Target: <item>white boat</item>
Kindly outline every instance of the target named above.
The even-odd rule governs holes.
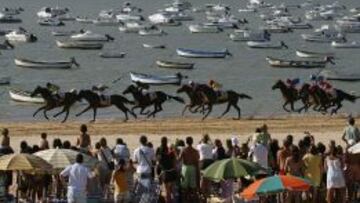
[[[224,58],[229,55],[231,55],[227,49],[225,49],[217,51],[208,51],[191,49],[179,48],[177,49],[176,50],[178,56],[189,58]]]
[[[347,81],[349,82],[354,81],[360,81],[360,74],[348,74],[342,73],[332,70],[324,70],[319,73],[319,76],[323,76],[326,80],[330,80]]]
[[[51,18],[61,15],[63,15],[69,12],[69,9],[65,8],[55,7],[56,8],[48,7],[43,7],[43,9],[42,7],[38,13],[37,11],[37,16],[40,18]]]
[[[286,33],[294,31],[290,28],[286,26],[283,26],[274,24],[272,25],[268,25],[261,27],[261,29],[268,32],[269,33]]]
[[[163,76],[152,75],[139,73],[130,72],[130,77],[133,82],[140,82],[145,84],[160,85],[172,84],[176,85],[180,85],[183,78],[184,77],[180,74]]]
[[[275,42],[269,41],[265,41],[261,42],[257,41],[248,41],[247,44],[248,47],[253,48],[271,49],[280,49],[284,48],[288,49],[288,46],[282,41]]]
[[[93,21],[93,24],[99,26],[116,26],[121,24],[121,21],[120,21],[116,19],[97,19]]]
[[[247,30],[243,30],[238,32],[232,33],[229,35],[230,39],[234,41],[266,41],[270,40],[270,34],[264,31],[260,32],[256,32]]]
[[[9,85],[11,81],[11,77],[0,77],[0,85]]]
[[[3,8],[0,12],[6,15],[17,15],[24,11],[25,10],[21,7],[15,8],[10,8],[7,7]]]
[[[252,13],[257,12],[257,9],[255,8],[242,8],[238,9],[238,12],[241,13]]]
[[[179,69],[185,69],[190,70],[188,69],[193,69],[194,65],[194,63],[175,62],[173,61],[157,60],[156,61],[156,65],[161,68]]]
[[[167,47],[165,45],[161,44],[150,44],[144,43],[143,46],[144,48],[159,49],[164,49]]]
[[[188,27],[191,33],[217,33],[222,31],[222,29],[221,29],[216,26],[210,26],[202,24],[191,24],[193,25],[189,25]]]
[[[175,13],[171,14],[171,19],[175,20],[176,21],[192,21],[194,18],[190,15],[186,13],[182,12],[177,12],[179,13]]]
[[[94,21],[94,19],[91,19],[87,17],[79,17],[79,16],[75,18],[76,21],[80,23],[87,24],[92,24]]]
[[[343,42],[346,41],[345,35],[342,34],[338,32],[339,33],[326,34],[322,33],[308,34],[303,34],[301,35],[303,39],[307,41],[314,42],[329,43],[333,41],[339,42]]]
[[[92,31],[85,31],[84,33],[74,34],[76,35],[71,35],[70,38],[75,41],[89,41],[98,42],[113,41],[114,39],[114,38],[107,34],[104,35],[102,34],[93,33]]]
[[[31,92],[29,91],[25,91],[20,89],[14,88],[10,88],[9,91],[10,98],[15,101],[20,102],[37,103],[45,103],[45,100],[40,96],[31,97]]]
[[[332,47],[337,48],[360,48],[360,42],[355,41],[349,42],[339,42],[333,41],[331,44]]]
[[[142,36],[159,36],[166,35],[166,31],[165,33],[163,30],[155,28],[154,29],[150,28],[150,29],[148,28],[143,29],[139,30],[138,34]]]
[[[305,58],[319,58],[330,57],[334,57],[335,55],[334,53],[318,52],[310,51],[300,50],[296,50],[296,54],[298,57]]]
[[[39,25],[46,26],[64,26],[65,24],[61,21],[56,18],[42,18],[44,19],[39,19],[38,22]]]
[[[130,33],[137,33],[141,30],[146,28],[147,27],[146,25],[141,23],[137,21],[131,21],[133,22],[129,21],[131,22],[125,22],[124,25],[120,26],[119,29],[121,32]]]
[[[118,14],[117,16],[116,14],[116,19],[124,22],[129,21],[144,21],[144,17],[140,15],[124,14]]]
[[[99,56],[102,58],[125,58],[123,57],[127,54],[124,52],[103,52],[99,53]]]
[[[175,21],[169,13],[157,13],[153,14],[149,16],[148,17],[149,21],[154,24],[166,24],[172,21]]]
[[[23,21],[19,18],[15,18],[14,16],[10,15],[2,15],[4,16],[0,16],[0,23],[20,23]]]
[[[103,43],[99,42],[79,41],[62,41],[56,40],[56,43],[57,47],[61,48],[70,49],[102,49],[103,47]]]
[[[76,61],[74,57],[71,57],[70,60],[66,61],[37,61],[21,58],[15,58],[14,60],[16,65],[20,67],[29,68],[35,68],[42,69],[40,68],[47,69],[68,69],[72,67],[74,65],[77,67],[79,67],[79,65]]]
[[[37,41],[37,37],[34,35],[27,32],[23,30],[15,30],[5,35],[6,39],[11,42],[33,42]]]

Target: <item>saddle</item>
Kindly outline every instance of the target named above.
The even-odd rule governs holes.
[[[217,100],[219,101],[224,100],[226,100],[228,97],[228,93],[225,91],[216,91]]]
[[[157,95],[156,92],[143,91],[143,96],[147,97],[147,99],[148,97],[150,101],[155,101],[153,100],[157,99]]]

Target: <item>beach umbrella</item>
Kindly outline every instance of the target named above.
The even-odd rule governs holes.
[[[35,155],[45,160],[51,164],[54,170],[58,171],[63,169],[70,165],[75,163],[76,159],[76,157],[80,152],[68,149],[60,149],[56,148],[58,149],[51,149],[40,151],[34,154]],[[83,164],[88,167],[91,168],[95,167],[98,162],[98,160],[88,155],[82,153],[84,159]]]
[[[34,155],[21,153],[19,154],[13,154],[5,155],[0,157],[0,170],[9,171],[32,171],[30,172],[50,171],[52,170],[52,166],[46,161],[41,158]]]
[[[255,197],[255,196],[259,196],[268,194],[272,194],[287,191],[307,191],[311,187],[311,183],[307,180],[299,177],[291,176],[280,175],[276,175],[274,176],[265,178],[256,181],[246,188],[241,194],[245,199],[251,199]]]
[[[228,159],[220,160],[215,162],[206,168],[203,172],[203,177],[205,177],[214,181],[219,181],[229,179],[238,178],[251,175],[250,176],[267,173],[267,170],[262,167],[258,164],[247,160],[235,158],[230,158]]]

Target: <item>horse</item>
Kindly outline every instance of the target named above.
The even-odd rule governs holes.
[[[130,101],[126,98],[120,95],[110,95],[109,97],[109,101],[106,103],[102,102],[100,96],[96,93],[91,90],[82,90],[78,93],[77,98],[78,101],[84,99],[88,102],[88,106],[82,111],[75,116],[77,117],[79,116],[91,109],[93,109],[93,120],[90,122],[94,122],[96,120],[97,110],[98,108],[102,108],[109,107],[113,105],[115,106],[122,111],[125,115],[125,121],[129,120],[128,119],[128,113],[130,113],[136,120],[137,116],[133,113],[133,111],[128,109],[125,105],[126,104],[134,104],[134,102]]]
[[[63,106],[63,110],[60,112],[54,115],[54,117],[56,117],[63,113],[67,113],[62,121],[63,124],[67,119],[70,111],[70,107],[77,101],[77,97],[76,93],[71,92],[67,92],[65,93],[63,98],[59,100],[55,98],[53,94],[46,88],[41,87],[37,86],[30,96],[33,97],[39,94],[40,94],[45,101],[45,105],[41,107],[34,112],[33,117],[35,117],[37,113],[43,110],[44,116],[48,121],[49,119],[47,115],[46,112],[55,108]]]
[[[184,85],[176,91],[178,93],[185,92],[189,96],[190,100],[190,104],[185,106],[183,111],[184,113],[188,107],[190,111],[193,107],[197,106],[201,106],[208,105],[207,113],[202,117],[203,121],[210,114],[212,110],[212,106],[215,105],[227,103],[227,109],[217,118],[222,118],[225,114],[229,112],[230,108],[233,107],[237,110],[238,114],[237,120],[241,118],[241,112],[240,108],[237,104],[239,99],[251,99],[253,98],[245,94],[240,94],[232,90],[225,91],[220,95],[210,87],[202,85],[198,88],[197,93],[190,85]],[[202,94],[206,97],[200,95]]]
[[[281,89],[280,90],[285,101],[285,102],[282,107],[286,112],[295,111],[294,104],[294,103],[300,99],[300,97],[298,91],[295,89],[287,86],[282,80],[278,80],[272,87],[272,90],[279,89]],[[289,103],[291,107],[291,110],[287,109],[286,107]]]
[[[148,118],[152,116],[155,117],[155,114],[163,110],[162,105],[165,101],[172,99],[180,103],[184,103],[184,101],[181,97],[173,96],[167,94],[161,91],[157,91],[145,93],[140,90],[134,85],[129,85],[123,92],[124,96],[126,94],[132,94],[132,95],[135,100],[135,104],[132,108],[132,110],[137,109],[135,108],[140,108],[140,114],[143,115],[147,115]],[[146,108],[153,105],[154,106],[154,110],[150,113],[151,112],[144,113],[145,108]]]
[[[300,97],[304,105],[303,107],[299,109],[299,113],[301,113],[304,109],[306,113],[310,107],[313,106],[312,110],[313,109],[315,111],[320,111],[322,106],[320,99],[313,93],[313,90],[310,84],[306,83],[300,88],[299,93]],[[320,105],[320,108],[316,108],[319,107]],[[324,110],[325,112],[325,109]]]

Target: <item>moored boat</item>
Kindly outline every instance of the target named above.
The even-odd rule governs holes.
[[[350,74],[340,73],[336,71],[332,70],[324,70],[319,73],[319,76],[321,76],[328,80],[349,81],[348,82],[356,81],[360,81],[360,74]]]
[[[125,58],[123,57],[127,54],[124,52],[103,52],[99,53],[99,56],[103,58]]]
[[[11,80],[11,77],[0,77],[0,85],[9,85]]]
[[[144,43],[143,46],[144,48],[159,49],[164,49],[167,47],[165,45],[161,44],[152,44]]]
[[[193,58],[224,58],[229,55],[231,55],[227,49],[225,49],[217,51],[212,51],[196,50],[192,49],[178,48],[177,50],[176,48],[177,55],[184,57]]]
[[[281,59],[270,57],[266,57],[266,59],[270,65],[274,67],[287,68],[324,68],[328,62],[333,63],[332,58],[333,57],[325,57],[324,60],[311,61],[299,60],[293,60]]]
[[[39,96],[31,97],[31,92],[23,90],[16,88],[10,88],[9,91],[10,98],[15,101],[20,102],[37,103],[45,103],[44,99],[43,98]]]
[[[135,82],[140,82],[145,84],[160,85],[172,84],[176,85],[180,85],[182,80],[185,77],[178,73],[174,75],[161,76],[153,75],[138,73],[130,72],[130,76],[132,81]]]
[[[114,38],[107,34],[103,35],[104,34],[100,34],[94,33],[88,30],[88,31],[70,36],[71,39],[75,41],[85,41],[98,42],[113,41],[114,39]]]
[[[37,61],[21,58],[15,58],[14,60],[16,65],[20,67],[31,68],[37,68],[42,69],[40,68],[49,69],[68,69],[72,67],[74,65],[78,67],[79,65],[76,61],[74,57],[71,57],[70,60],[66,61]]]
[[[317,52],[311,51],[299,50],[300,49],[296,50],[296,55],[303,58],[319,58],[330,57],[334,57],[335,55],[334,53],[326,52]]]
[[[280,49],[284,48],[288,49],[288,47],[283,41],[277,42],[266,41],[262,42],[254,41],[248,41],[247,44],[248,47],[253,48],[271,49]]]
[[[15,30],[5,35],[6,39],[11,42],[33,42],[37,41],[37,37],[34,35],[27,32],[23,30]]]
[[[158,67],[164,68],[181,69],[193,69],[194,65],[194,63],[175,62],[173,61],[157,60],[156,59],[156,63]]]
[[[76,49],[102,49],[103,47],[103,43],[99,42],[90,42],[72,41],[58,41],[57,39],[56,43],[59,48]]]
[[[216,26],[212,26],[200,24],[192,24],[194,25],[189,25],[188,27],[191,33],[217,33],[223,31],[218,27]]]
[[[360,48],[360,42],[355,41],[349,42],[339,42],[333,41],[331,44],[332,47],[337,48]]]
[[[65,24],[61,21],[55,18],[43,18],[38,20],[38,24],[44,26],[64,26]]]
[[[68,31],[64,30],[56,30],[58,31],[53,31],[51,32],[53,36],[70,36],[76,34],[77,32],[73,30]]]

